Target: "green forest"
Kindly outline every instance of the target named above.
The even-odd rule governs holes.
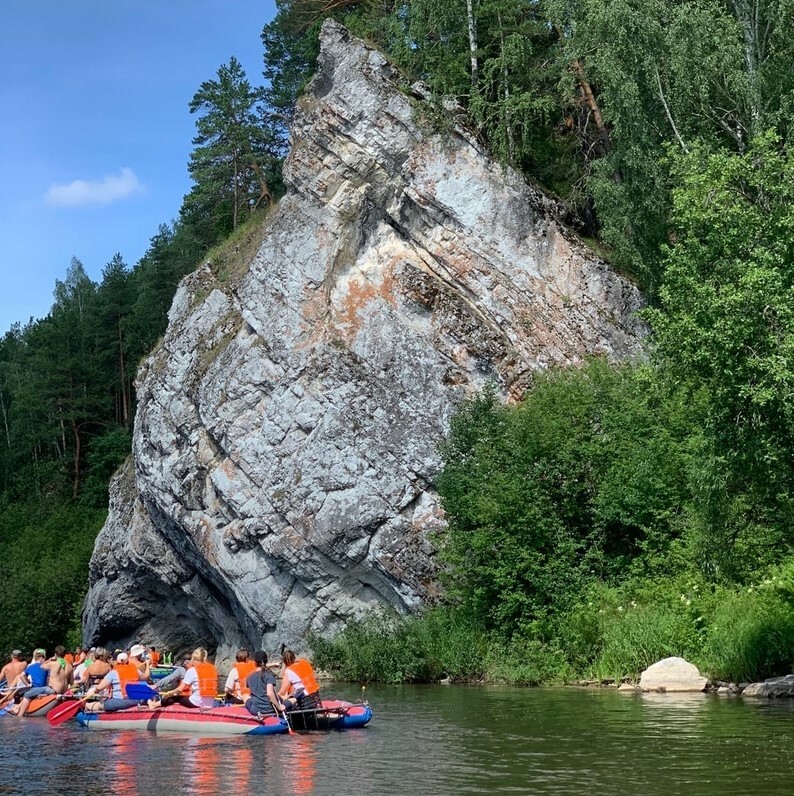
[[[314,640],[318,663],[352,678],[394,681],[483,678],[525,683],[633,676],[664,655],[684,655],[716,679],[751,680],[794,669],[794,571],[791,482],[794,453],[794,282],[794,162],[789,141],[794,116],[794,0],[280,0],[275,18],[262,31],[264,84],[253,85],[234,57],[198,88],[188,110],[197,120],[189,169],[194,184],[175,221],[157,230],[143,259],[132,267],[116,256],[96,285],[74,260],[46,318],[10,329],[0,344],[0,412],[5,443],[0,450],[0,510],[5,614],[0,646],[52,642],[78,632],[90,547],[106,510],[108,478],[129,451],[136,367],[162,334],[175,285],[215,247],[254,224],[281,195],[280,167],[296,102],[315,68],[321,22],[331,15],[382,51],[412,80],[424,80],[434,97],[423,114],[442,135],[449,127],[442,102],[451,96],[466,109],[469,129],[502,161],[559,199],[567,211],[565,221],[617,270],[637,282],[647,298],[648,360],[618,367],[595,361],[580,369],[542,374],[520,405],[504,407],[495,398],[496,387],[462,406],[442,447],[444,466],[438,485],[450,525],[437,540],[446,597],[411,620],[385,616],[351,627],[333,642]],[[10,585],[40,597],[40,611],[13,600]]]

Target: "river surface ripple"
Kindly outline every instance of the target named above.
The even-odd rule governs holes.
[[[616,794],[654,796],[680,794],[781,796],[794,793],[794,701],[756,701],[700,695],[627,695],[604,689],[411,686],[401,687],[370,687],[365,691],[376,715],[370,727],[352,731],[263,737],[207,737],[127,731],[113,732],[86,731],[72,722],[52,729],[45,720],[0,719],[0,794],[115,794],[119,796],[193,795],[262,793],[299,794]],[[349,684],[325,687],[327,695],[356,700],[362,692]]]

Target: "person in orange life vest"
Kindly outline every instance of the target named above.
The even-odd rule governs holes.
[[[210,708],[215,706],[215,701],[218,685],[218,676],[216,667],[207,661],[207,649],[199,647],[195,649],[191,656],[191,664],[177,688],[171,691],[162,693],[160,699],[148,700],[149,707],[154,709],[176,702],[184,707],[195,708]]]
[[[225,698],[227,702],[238,704],[244,704],[250,693],[250,691],[246,683],[247,676],[256,670],[256,665],[253,661],[249,660],[249,653],[247,649],[239,649],[236,654],[236,664],[230,671],[225,684]]]
[[[146,650],[144,646],[139,644],[136,644],[131,647],[129,655],[129,661],[136,666],[141,673],[145,675],[144,679],[149,680],[151,672],[151,664],[149,660],[144,660]]]
[[[149,646],[149,659],[152,669],[158,666],[160,662],[161,657],[155,646]]]
[[[81,646],[77,646],[75,649],[73,665],[76,666],[82,664],[86,657],[86,653]]]
[[[304,658],[296,658],[294,651],[285,648],[282,655],[282,660],[284,667],[281,686],[278,694],[290,710],[296,708],[307,709],[321,706],[319,687],[314,671],[309,661]]]
[[[91,697],[104,691],[110,690],[111,696],[102,702],[87,703],[83,709],[87,712],[113,712],[145,704],[145,700],[134,699],[127,697],[126,687],[128,683],[144,681],[146,677],[137,667],[134,663],[130,663],[126,653],[118,653],[114,668],[105,675],[101,680],[86,691],[86,697]]]

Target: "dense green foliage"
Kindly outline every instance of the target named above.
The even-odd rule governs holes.
[[[0,506],[0,548],[4,552],[0,561],[0,605],[4,606],[0,618],[0,644],[4,650],[17,646],[26,650],[41,645],[48,649],[61,642],[78,643],[82,640],[74,635],[85,589],[88,564],[96,534],[104,518],[104,511],[49,500],[36,506],[19,504]]]

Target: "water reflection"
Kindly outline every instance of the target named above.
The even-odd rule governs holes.
[[[114,792],[120,796],[139,796],[136,767],[140,757],[136,747],[136,734],[130,731],[110,734],[98,733],[94,735],[95,742],[104,746],[110,745],[110,757],[114,778]]]
[[[594,794],[665,796],[676,794],[780,796],[794,791],[794,702],[745,700],[694,695],[628,695],[606,690],[408,687],[368,688],[376,718],[367,730],[286,736],[198,738],[190,735],[87,731],[71,725],[51,729],[45,721],[0,723],[0,794],[95,794],[112,792],[121,796],[238,793],[328,794],[351,793],[384,794],[404,793],[461,794],[475,793]],[[349,688],[349,696],[357,698],[357,689]],[[343,686],[333,693],[346,694]]]

